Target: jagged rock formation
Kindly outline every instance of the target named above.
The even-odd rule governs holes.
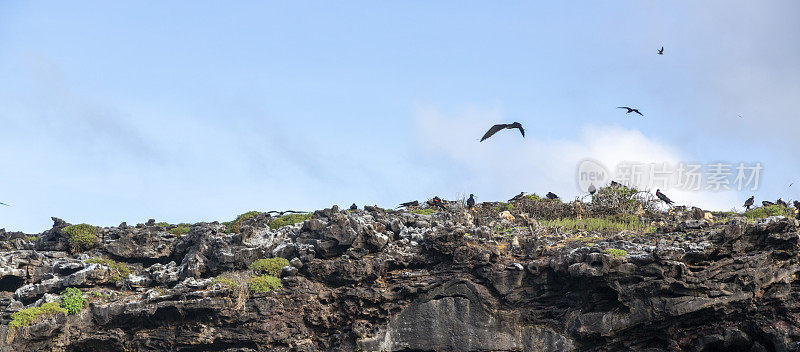
[[[34,238],[1,230],[0,273],[0,351],[207,351],[629,351],[795,351],[800,349],[800,269],[798,221],[777,216],[749,224],[742,219],[715,221],[694,210],[663,219],[657,233],[643,234],[623,232],[606,236],[576,235],[535,228],[535,221],[518,214],[503,219],[490,204],[472,213],[457,209],[425,215],[367,207],[362,211],[341,211],[336,207],[315,212],[311,220],[274,230],[266,226],[272,219],[265,213],[244,222],[239,233],[227,233],[219,223],[195,223],[186,235],[174,235],[155,223],[99,229],[99,244],[82,253],[72,253],[62,230],[67,224],[55,218],[54,227]],[[227,271],[245,271],[254,260],[274,256],[291,260],[291,266],[282,268],[283,290],[248,295],[242,307],[236,305],[237,296],[213,278]],[[17,330],[7,328],[13,312],[52,301],[66,287],[80,287],[90,304],[77,315],[58,315]],[[98,257],[127,264],[131,272],[124,276]],[[499,224],[514,224],[511,231],[498,236],[493,230]]]

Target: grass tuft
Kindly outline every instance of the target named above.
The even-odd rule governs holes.
[[[12,314],[8,327],[12,329],[16,329],[28,326],[45,318],[55,316],[59,314],[66,314],[68,311],[61,307],[58,302],[52,302],[46,303],[38,307],[33,307],[21,310]]]
[[[609,254],[611,257],[616,258],[623,257],[628,255],[627,251],[621,249],[613,248],[609,248],[604,251],[604,253]]]
[[[263,275],[252,277],[249,281],[249,287],[252,292],[259,293],[264,293],[276,290],[282,289],[283,287],[280,279],[274,276],[268,275]]]
[[[288,214],[277,218],[270,221],[269,226],[272,229],[277,229],[286,226],[291,225],[305,221],[311,219],[312,215],[310,212],[306,214]]]
[[[86,224],[79,224],[77,225],[72,225],[65,227],[62,231],[67,234],[68,240],[74,252],[89,248],[97,241],[98,228],[94,226]]]
[[[423,215],[429,215],[435,212],[436,212],[436,210],[431,208],[421,209],[423,208],[412,209],[411,213]]]
[[[274,276],[277,276],[282,268],[290,264],[288,260],[283,258],[269,258],[265,259],[259,259],[253,262],[248,268],[258,274],[266,274]]]
[[[117,262],[113,260],[109,259],[97,258],[93,258],[86,261],[86,263],[94,263],[104,265],[109,267],[112,271],[112,277],[110,281],[115,284],[120,281],[125,279],[129,276],[131,272],[129,267],[124,263]]]
[[[241,225],[244,221],[252,218],[262,213],[258,211],[250,211],[239,215],[234,221],[230,222],[225,222],[226,228],[226,233],[239,233],[241,229]]]
[[[779,205],[772,205],[772,206],[752,208],[752,209],[746,211],[743,215],[747,218],[752,219],[756,219],[765,218],[773,216],[779,216],[792,217],[793,214],[790,208]]]

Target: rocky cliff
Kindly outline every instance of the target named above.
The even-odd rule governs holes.
[[[647,215],[642,229],[609,230],[547,225],[534,215],[536,207],[481,204],[471,211],[455,206],[435,211],[393,211],[372,207],[348,212],[334,208],[316,211],[308,220],[273,229],[276,219],[263,212],[241,221],[232,232],[230,224],[202,223],[181,226],[155,223],[97,229],[95,240],[75,244],[65,222],[55,218],[53,228],[36,236],[0,231],[0,351],[582,351],[795,351],[800,349],[800,287],[797,220],[785,217],[750,219],[733,216],[722,219],[703,212],[680,210]],[[16,317],[48,302],[63,302],[59,295],[68,287],[78,288],[87,302],[73,314],[57,311],[33,314],[25,324],[9,326]],[[254,289],[252,263],[262,258],[285,258],[289,264],[274,272],[281,282],[266,289]],[[573,218],[584,222],[579,202]]]

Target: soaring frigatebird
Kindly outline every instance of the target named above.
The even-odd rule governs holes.
[[[658,50],[658,54],[660,55],[664,55],[663,54],[664,49],[662,45],[661,49]]]
[[[634,112],[642,116],[644,116],[639,110],[634,108],[626,107],[622,106],[624,107],[617,107],[623,109],[627,109],[626,115],[628,113]]]
[[[499,131],[503,129],[509,129],[518,128],[521,133],[524,139],[525,134],[524,130],[522,126],[519,122],[514,122],[510,124],[498,124],[491,127],[485,134],[480,141],[481,142],[487,139]]]

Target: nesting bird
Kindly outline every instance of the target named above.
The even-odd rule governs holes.
[[[358,208],[356,204],[354,203],[350,206],[349,210],[354,211],[352,210],[357,210]]]
[[[786,202],[781,199],[783,198],[779,198],[776,202],[776,204],[782,206],[786,207],[788,206]]]
[[[415,200],[416,201],[412,201],[403,203],[400,204],[400,207],[414,207],[419,206],[419,202]]]
[[[675,202],[672,201],[664,194],[658,189],[657,188],[656,195],[657,197],[664,202],[669,205],[671,205]]]
[[[521,193],[515,196],[511,199],[508,201],[511,202],[518,201],[523,199],[525,196],[525,192],[521,192]]]
[[[775,204],[775,203],[768,201],[764,200],[766,201],[762,201],[762,205],[763,207],[774,206]]]
[[[546,196],[547,198],[552,200],[559,199],[559,197],[555,194],[551,192],[548,192]]]
[[[467,200],[467,206],[470,210],[474,207],[475,203],[474,195],[472,194],[471,193],[469,197]]]
[[[744,206],[748,211],[750,208],[754,203],[754,196],[751,196],[750,198],[745,201]]]
[[[441,208],[444,208],[444,202],[437,196],[436,196],[430,200],[429,199],[426,203],[431,206],[437,206]]]
[[[522,125],[518,122],[514,122],[510,124],[498,124],[491,127],[483,136],[480,141],[481,142],[487,139],[499,131],[503,129],[509,129],[518,128],[521,133],[524,139],[525,135],[524,127],[523,129]]]

